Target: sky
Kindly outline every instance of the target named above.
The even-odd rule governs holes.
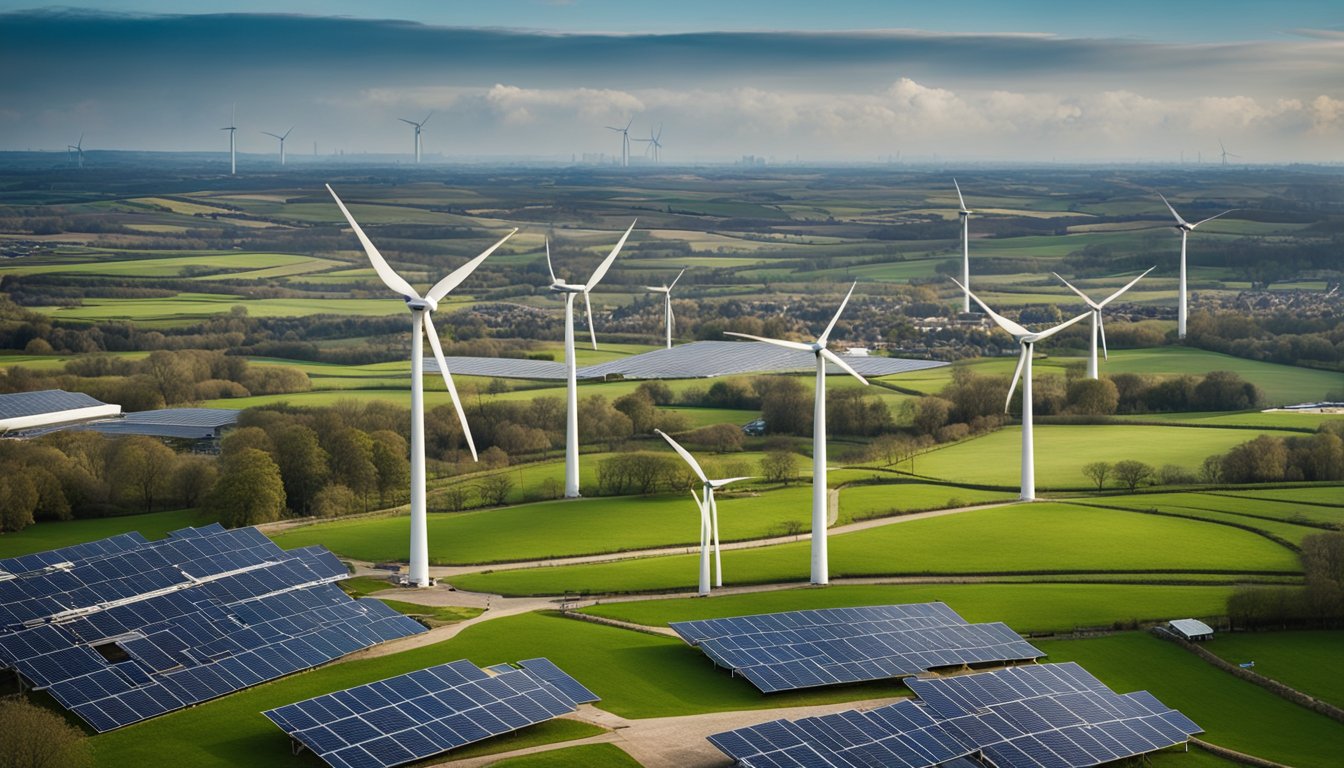
[[[1344,2],[1315,0],[1086,3],[968,0],[961,2],[686,0],[671,3],[541,0],[469,2],[251,0],[176,2],[164,0],[104,0],[94,9],[0,1],[0,150],[62,150],[83,135],[86,149],[228,151],[224,127],[236,118],[240,152],[274,154],[278,142],[261,132],[291,133],[288,153],[410,153],[413,130],[397,118],[420,120],[433,111],[422,138],[430,159],[527,158],[562,160],[593,153],[620,154],[620,135],[605,128],[630,123],[632,140],[661,129],[664,162],[723,162],[751,154],[781,161],[868,162],[895,158],[911,162],[1217,162],[1221,141],[1238,163],[1341,162],[1344,148]],[[642,160],[647,143],[633,142],[632,155]]]

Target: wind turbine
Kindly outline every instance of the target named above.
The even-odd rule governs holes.
[[[1092,314],[1090,310],[1044,331],[1033,332],[991,310],[973,293],[969,294],[998,327],[1009,333],[1020,346],[1019,359],[1005,404],[1006,413],[1019,378],[1023,383],[1021,469],[1021,487],[1020,498],[1025,501],[1035,500],[1033,414],[1032,391],[1032,356],[1034,344],[1048,338]]]
[[[1219,138],[1221,161],[1223,167],[1227,166],[1227,160],[1229,157],[1238,158],[1241,156],[1227,151],[1223,142]]]
[[[958,195],[960,208],[959,213],[962,225],[963,255],[963,275],[964,297],[963,313],[969,313],[971,302],[969,287],[969,256],[968,223],[969,217],[972,213],[966,206],[958,183],[954,177],[954,182]]]
[[[629,149],[630,141],[628,133],[630,125],[633,123],[633,116],[624,128],[607,126],[608,129],[622,134],[622,167],[628,167]]]
[[[1169,209],[1176,221],[1175,227],[1181,234],[1181,252],[1179,272],[1178,334],[1179,338],[1184,339],[1186,335],[1187,321],[1187,235],[1200,225],[1206,222],[1220,217],[1237,209],[1231,209],[1191,224],[1182,218],[1175,210],[1163,195],[1158,194]]]
[[[670,300],[672,289],[687,269],[683,269],[672,282],[670,285],[665,285],[660,287],[646,286],[646,290],[653,293],[662,293],[665,297],[665,306],[666,346],[669,350],[672,346],[672,333],[674,318]]]
[[[421,152],[422,148],[421,137],[422,126],[427,123],[430,118],[434,113],[432,110],[425,118],[418,122],[402,118],[397,118],[402,122],[406,123],[414,127],[414,162],[418,164],[421,160]]]
[[[602,261],[585,284],[569,284],[556,278],[551,262],[548,239],[546,243],[546,256],[548,269],[552,282],[549,290],[565,294],[565,348],[567,375],[566,462],[565,469],[565,498],[575,498],[580,497],[578,453],[577,384],[575,352],[573,307],[576,294],[583,294],[593,348],[597,348],[593,324],[589,294],[605,275],[635,226],[635,220],[632,223],[606,258]]]
[[[750,339],[790,349],[812,352],[816,360],[816,376],[813,431],[814,435],[813,457],[814,461],[811,548],[811,584],[826,585],[829,580],[827,541],[828,501],[826,451],[825,388],[826,362],[830,361],[865,385],[869,383],[841,358],[827,348],[828,339],[856,286],[855,281],[836,313],[821,335],[812,343],[805,343],[765,338],[734,332],[724,332],[728,335]]]
[[[1101,310],[1109,303],[1124,293],[1156,267],[1152,267],[1100,302],[1094,301],[1055,272],[1056,277],[1075,293],[1080,296],[1091,309],[1091,342],[1087,370],[1087,377],[1091,379],[1098,379],[1097,343],[1099,334],[1103,354],[1108,361],[1104,329],[1104,323]]]
[[[282,166],[286,164],[285,141],[288,135],[292,132],[293,126],[282,135],[264,131],[261,132],[266,135],[279,139],[280,155],[280,161]]]
[[[647,139],[635,139],[635,141],[643,142],[647,144],[645,155],[651,154],[655,163],[659,163],[661,158],[660,152],[662,147],[660,140],[662,127],[660,123],[656,135],[651,127],[650,132],[650,137]]]
[[[82,146],[83,133],[82,132],[78,142],[76,145],[67,145],[68,155],[72,152],[75,154],[76,158],[77,168],[83,169],[84,160]]]
[[[237,129],[236,124],[236,103],[232,109],[230,126],[221,128],[220,130],[229,132],[230,157],[231,167],[231,175],[236,175],[236,153],[235,134]]]
[[[655,429],[687,463],[702,482],[702,496],[697,496],[696,501],[701,513],[701,534],[699,594],[703,596],[708,595],[710,591],[709,543],[711,538],[714,555],[714,586],[723,587],[717,506],[714,494],[714,490],[751,477],[737,477],[713,480],[709,479],[693,456],[667,434]]]
[[[463,281],[492,253],[515,233],[517,228],[476,257],[459,267],[432,287],[422,296],[401,276],[392,269],[369,239],[331,187],[327,185],[328,190],[358,238],[380,279],[406,302],[412,318],[411,391],[411,535],[408,579],[411,583],[421,587],[430,587],[428,557],[423,387],[423,347],[422,334],[427,337],[457,414],[474,461],[477,454],[460,399],[447,366],[439,337],[432,323],[431,314],[448,294]]]

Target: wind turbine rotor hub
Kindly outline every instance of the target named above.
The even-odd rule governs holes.
[[[437,302],[430,298],[408,298],[404,299],[409,307],[412,311],[433,311],[437,309]]]

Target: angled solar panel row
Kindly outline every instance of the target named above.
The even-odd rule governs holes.
[[[429,757],[460,746],[548,720],[574,710],[579,704],[597,701],[597,697],[546,659],[520,661],[520,668],[499,664],[483,670],[463,659],[276,708],[262,714],[334,768],[384,768]]]
[[[941,667],[980,663],[1036,659],[1045,655],[1002,623],[970,624],[942,603],[924,604],[812,610],[671,624],[674,630],[720,665],[746,678],[764,693],[777,691],[911,675]]]
[[[0,579],[7,575],[19,575],[43,569],[59,563],[70,562],[139,547],[149,542],[137,532],[131,532],[96,541],[79,544],[57,549],[10,558],[0,559]]]
[[[283,551],[253,529],[229,531],[217,526],[173,532],[168,539],[117,552],[100,549],[77,561],[0,582],[0,591],[12,599],[0,608],[9,625],[0,629],[0,663],[15,669],[35,688],[45,689],[97,730],[105,731],[322,663],[380,642],[422,632],[424,627],[375,600],[353,601],[331,583],[348,575],[344,565],[321,546]]]
[[[1118,695],[1074,663],[1033,665],[956,677],[907,681],[921,701],[904,701],[865,712],[854,710],[796,721],[781,720],[710,736],[711,743],[743,765],[757,767],[889,765],[916,768],[941,765],[977,754],[998,768],[1085,768],[1185,742],[1199,727],[1146,692]]]

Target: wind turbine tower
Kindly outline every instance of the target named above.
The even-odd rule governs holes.
[[[999,327],[1009,333],[1020,346],[1019,359],[1005,404],[1006,414],[1019,378],[1023,385],[1021,460],[1021,481],[1020,500],[1035,501],[1033,408],[1032,395],[1032,356],[1035,343],[1050,337],[1089,316],[1092,312],[1086,312],[1051,328],[1038,332],[1031,332],[1020,325],[994,312],[971,292],[971,297]]]
[[[78,142],[76,145],[67,145],[68,154],[73,153],[76,160],[77,168],[82,169],[84,166],[84,157],[82,149],[82,144],[83,134],[82,132]]]
[[[670,284],[658,287],[652,286],[646,286],[646,290],[652,293],[660,293],[664,295],[665,303],[666,348],[670,349],[672,346],[672,338],[674,318],[671,303],[671,292],[674,287],[686,270],[684,268]]]
[[[1159,192],[1159,196],[1172,214],[1176,222],[1175,227],[1181,234],[1181,250],[1179,270],[1178,325],[1178,337],[1183,340],[1186,336],[1188,309],[1187,280],[1187,235],[1200,225],[1206,222],[1220,217],[1236,209],[1231,209],[1191,224],[1182,218],[1174,209],[1164,196]]]
[[[1220,147],[1221,165],[1225,168],[1228,164],[1228,157],[1239,158],[1240,156],[1227,151],[1223,143],[1220,138],[1219,143]]]
[[[965,289],[964,294],[963,313],[969,313],[971,309],[971,301],[969,289],[969,254],[968,221],[972,211],[967,209],[958,183],[954,177],[954,185],[957,191],[960,205],[959,214],[962,223],[963,257],[963,268],[962,283]]]
[[[717,506],[714,495],[714,490],[751,477],[738,477],[713,480],[709,479],[694,457],[671,437],[660,430],[656,430],[688,464],[702,483],[702,496],[695,497],[701,514],[701,540],[699,586],[698,592],[702,597],[710,593],[710,569],[709,552],[711,538],[714,554],[714,586],[723,587]]]
[[[280,162],[283,167],[286,163],[285,141],[290,133],[292,132],[293,126],[282,135],[264,131],[261,133],[279,139],[279,146]]]
[[[231,167],[230,175],[236,175],[236,149],[235,136],[237,128],[236,125],[236,103],[231,113],[231,125],[220,129],[229,132],[230,159]]]
[[[401,296],[411,313],[412,327],[411,362],[411,530],[408,580],[418,587],[430,587],[428,556],[423,385],[423,347],[422,334],[428,338],[474,460],[477,454],[460,399],[447,366],[439,337],[432,323],[431,314],[445,297],[471,274],[484,260],[515,233],[515,229],[495,244],[445,277],[422,296],[401,276],[392,269],[369,239],[331,187],[327,185],[328,190],[358,238],[380,279],[393,291]]]
[[[1097,352],[1098,336],[1100,332],[1100,342],[1103,354],[1108,361],[1102,313],[1102,309],[1112,301],[1124,293],[1156,267],[1152,267],[1100,302],[1096,302],[1055,272],[1055,276],[1071,290],[1083,299],[1091,310],[1091,342],[1087,370],[1087,377],[1091,379],[1099,379]]]
[[[633,116],[628,122],[626,126],[622,128],[617,127],[607,126],[607,129],[620,133],[622,137],[621,167],[628,167],[629,161],[629,149],[630,145],[629,132],[630,125],[633,123]]]
[[[434,112],[432,110],[425,118],[418,122],[402,118],[397,118],[402,122],[406,123],[414,127],[414,162],[418,165],[421,161],[422,145],[421,138],[422,126],[426,124]]]
[[[580,496],[579,476],[579,454],[577,408],[577,382],[575,353],[573,305],[577,294],[583,294],[593,348],[597,349],[589,294],[605,275],[636,225],[632,223],[606,258],[602,261],[585,284],[566,283],[556,278],[550,258],[549,241],[546,242],[546,260],[552,282],[550,288],[552,292],[563,293],[565,297],[565,349],[567,373],[565,493],[565,498],[576,498]]]
[[[840,357],[827,348],[828,339],[856,286],[857,281],[851,287],[836,313],[821,335],[812,343],[764,338],[736,332],[724,332],[729,335],[767,343],[786,348],[814,353],[816,363],[816,376],[813,431],[814,435],[813,457],[814,461],[811,548],[811,571],[810,580],[812,584],[824,585],[829,582],[827,539],[828,501],[826,447],[825,380],[827,360],[865,384],[869,383]]]

